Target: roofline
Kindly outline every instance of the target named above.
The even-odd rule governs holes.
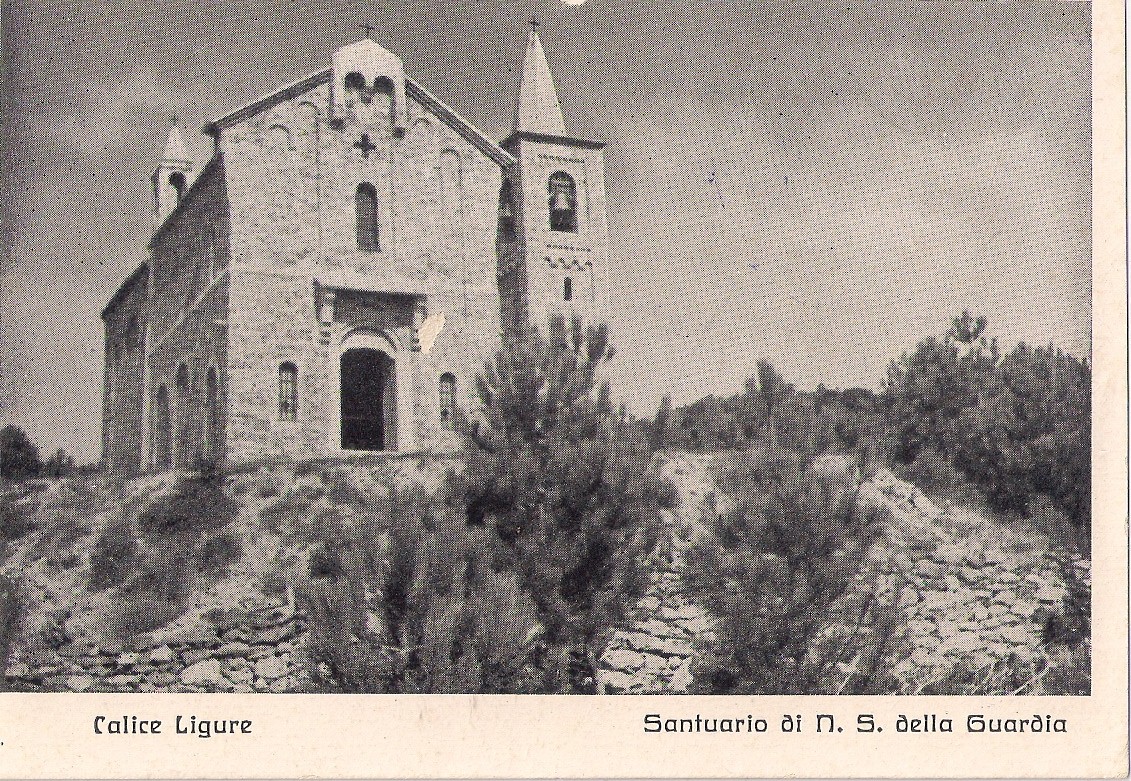
[[[137,283],[143,273],[147,272],[149,265],[147,261],[143,261],[122,283],[116,291],[111,297],[101,313],[101,318],[105,321],[110,311],[116,307],[127,294],[130,288]]]
[[[501,143],[505,148],[518,140],[525,140],[534,142],[555,144],[597,150],[601,150],[606,146],[605,142],[578,138],[566,137],[542,134],[525,131],[515,131]]]
[[[517,162],[516,158],[487,136],[475,126],[412,79],[405,77],[406,92],[440,118],[466,140],[504,168],[508,168]]]
[[[219,166],[221,162],[220,154],[216,153],[209,160],[202,169],[200,173],[193,181],[189,188],[174,207],[155,230],[148,243],[148,248],[152,249],[159,238],[171,223],[175,215],[179,214],[183,206],[193,197],[202,181],[209,177]]]
[[[463,138],[481,151],[502,167],[506,168],[514,164],[516,159],[471,123],[411,78],[405,77],[406,93],[424,106]],[[265,95],[222,117],[215,119],[203,128],[204,132],[215,137],[222,130],[240,122],[278,103],[296,96],[330,81],[332,73],[330,68],[306,76],[273,92]]]
[[[308,75],[272,92],[268,93],[232,112],[208,123],[202,130],[206,133],[214,136],[221,130],[231,126],[277,103],[308,91],[312,88],[329,82],[331,77],[332,69],[325,69]]]

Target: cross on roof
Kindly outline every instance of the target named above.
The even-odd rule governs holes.
[[[365,32],[368,39],[372,39],[372,33],[377,28],[373,25],[364,23],[359,25]]]
[[[364,157],[367,159],[370,153],[378,148],[371,140],[367,133],[363,133],[358,141],[353,144],[354,147],[362,151]]]

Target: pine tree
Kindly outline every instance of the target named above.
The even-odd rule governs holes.
[[[546,691],[595,691],[595,661],[616,624],[623,620],[650,581],[645,562],[660,537],[660,509],[674,505],[674,489],[649,469],[650,448],[612,403],[608,384],[599,382],[598,369],[614,355],[605,325],[584,327],[579,319],[552,318],[546,337],[531,329],[501,350],[477,382],[484,417],[472,429],[462,493],[469,525],[487,525],[499,535],[504,565],[515,571],[537,606],[539,620],[545,630],[544,687]]]

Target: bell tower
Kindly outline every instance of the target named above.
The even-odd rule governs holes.
[[[188,189],[189,182],[188,178],[194,168],[194,164],[188,152],[179,130],[176,118],[174,118],[161,161],[151,177],[154,191],[155,223],[160,226],[177,205]]]
[[[604,176],[603,143],[568,135],[559,99],[537,29],[538,23],[533,20],[524,61],[513,132],[501,145],[518,160],[506,174],[500,201],[500,236],[504,234],[504,221],[509,222],[514,244],[512,254],[514,276],[519,287],[518,305],[531,324],[544,328],[552,312],[579,316],[588,322],[605,318],[608,271],[608,231]]]

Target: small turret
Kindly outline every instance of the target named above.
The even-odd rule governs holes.
[[[188,188],[188,178],[195,166],[188,152],[174,117],[161,162],[153,173],[152,180],[154,190],[155,222],[159,227],[176,207]]]

